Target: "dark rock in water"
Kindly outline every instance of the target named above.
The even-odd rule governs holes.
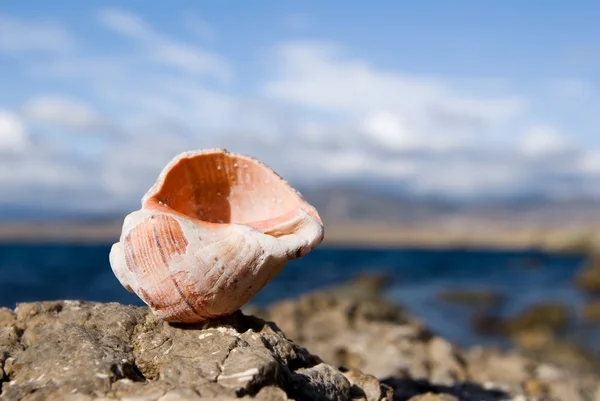
[[[588,260],[579,273],[576,278],[575,284],[583,291],[595,294],[600,294],[600,256],[593,256]]]
[[[537,360],[542,360],[548,363],[556,363],[568,368],[572,366],[587,366],[591,368],[597,367],[600,362],[600,356],[569,341],[566,337],[561,335],[560,331],[565,327],[564,323],[565,319],[563,307],[556,308],[560,311],[556,316],[552,316],[555,305],[536,305],[511,320],[511,318],[506,319],[498,316],[482,314],[473,316],[472,327],[474,331],[481,335],[508,336],[512,343],[516,347],[525,355]],[[535,313],[538,309],[543,312],[537,317]]]
[[[559,302],[543,302],[532,305],[517,315],[507,320],[507,331],[512,334],[532,330],[547,330],[555,332],[563,330],[568,326],[572,312],[568,306]]]
[[[506,323],[503,317],[491,314],[481,313],[475,313],[471,318],[471,328],[473,332],[479,335],[486,336],[497,336],[506,334]]]
[[[480,306],[496,306],[500,304],[504,301],[504,295],[492,290],[468,289],[460,289],[447,289],[442,291],[438,294],[439,298],[447,302],[452,303],[464,304],[477,307]]]
[[[90,400],[97,399],[182,400],[217,397],[222,400],[243,397],[253,397],[264,400],[308,399],[317,400],[349,400],[353,394],[363,394],[362,400],[378,400],[392,395],[389,388],[380,384],[375,378],[356,371],[347,376],[289,340],[274,324],[239,312],[227,318],[193,326],[172,325],[158,319],[145,307],[71,301],[19,304],[14,312],[7,309],[0,310],[0,366],[2,389],[0,398],[4,400]]]
[[[596,299],[588,302],[583,308],[582,315],[584,319],[591,323],[600,323],[600,299]]]
[[[513,333],[511,337],[512,342],[518,347],[527,351],[535,351],[547,349],[559,341],[558,340],[557,335],[551,330],[544,328],[534,328],[532,329],[524,330]]]
[[[370,273],[362,273],[357,275],[345,283],[339,284],[326,289],[327,292],[333,295],[338,299],[366,300],[371,299],[381,299],[383,293],[389,286],[393,284],[394,280],[390,277],[384,274],[374,272]]]
[[[476,347],[466,351],[431,332],[420,322],[395,305],[376,297],[352,299],[335,291],[308,294],[297,299],[278,302],[265,309],[253,309],[265,318],[274,321],[295,341],[320,356],[326,362],[344,371],[356,369],[371,375],[393,388],[395,401],[440,400],[492,401],[515,400],[582,401],[598,390],[598,375],[587,363],[571,364],[564,368],[557,364],[531,359],[519,351],[504,352]]]

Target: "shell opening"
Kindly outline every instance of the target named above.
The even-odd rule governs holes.
[[[191,157],[183,157],[168,170],[160,186],[147,202],[156,204],[160,207],[166,207],[192,218],[212,223],[231,223],[248,225],[267,233],[273,225],[281,223],[297,214],[303,201],[293,189],[272,170],[265,165],[249,157],[221,152],[215,152]]]

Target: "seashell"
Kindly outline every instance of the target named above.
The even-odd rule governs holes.
[[[119,241],[112,246],[109,257],[112,270],[122,285],[142,299],[159,318],[172,322],[197,322],[233,313],[255,296],[284,266],[288,261],[302,257],[322,241],[324,234],[323,224],[315,208],[306,202],[303,197],[272,169],[252,157],[228,152],[224,149],[209,149],[180,153],[161,172],[156,182],[143,197],[141,209],[133,212],[125,217]]]

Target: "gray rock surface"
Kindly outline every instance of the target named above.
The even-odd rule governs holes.
[[[15,311],[0,308],[0,381],[2,385],[1,400],[66,400],[89,401],[93,400],[164,401],[207,399],[226,400],[244,398],[263,400],[379,400],[392,398],[391,390],[372,377],[355,370],[344,374],[286,338],[276,325],[240,312],[222,320],[194,326],[177,326],[158,320],[147,308],[110,304],[71,301],[18,304]]]
[[[584,359],[552,357],[541,352],[537,360],[517,350],[509,352],[483,348],[462,349],[429,331],[424,325],[397,306],[379,298],[380,281],[370,279],[324,292],[308,294],[298,299],[279,302],[265,309],[250,306],[227,318],[198,325],[172,325],[159,320],[145,307],[70,301],[19,304],[15,311],[0,307],[0,400],[149,401],[257,399],[267,401],[300,400],[493,401],[600,401],[600,373]]]
[[[561,360],[553,355],[547,355],[547,359],[535,360],[518,351],[502,352],[498,350],[481,348],[463,349],[432,333],[420,322],[407,314],[400,308],[379,298],[376,291],[369,294],[362,285],[357,286],[358,296],[352,295],[347,284],[340,293],[334,288],[328,291],[305,295],[298,299],[278,302],[265,309],[248,306],[247,311],[273,321],[294,341],[322,358],[325,362],[341,369],[355,369],[372,375],[394,389],[395,400],[402,401],[433,400],[488,401],[510,400],[519,401],[600,401],[600,372],[588,363],[587,359],[571,360],[564,366],[549,361]]]

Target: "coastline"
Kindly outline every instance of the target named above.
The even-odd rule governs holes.
[[[481,346],[461,347],[438,335],[399,305],[392,304],[380,297],[378,281],[362,280],[280,301],[264,307],[249,305],[231,315],[195,324],[169,324],[157,318],[147,307],[74,300],[45,301],[19,303],[14,309],[0,308],[0,332],[4,333],[0,361],[0,399],[62,399],[91,401],[144,399],[149,401],[217,399],[272,400],[284,401],[292,399],[384,401],[523,401],[527,400],[582,401],[596,399],[600,393],[596,356],[550,337],[550,341],[524,347],[521,341],[506,350]],[[530,327],[523,333],[539,333]]]
[[[529,222],[470,219],[439,219],[435,221],[429,221],[405,223],[394,223],[378,221],[353,221],[325,223],[326,230],[323,246],[346,247],[440,249],[479,249],[536,250],[547,252],[587,253],[600,248],[600,225],[596,222],[577,222],[570,224],[559,223],[551,224],[533,224]],[[13,222],[0,224],[0,243],[100,243],[117,241],[120,234],[122,220],[100,221],[102,222],[62,221],[30,222],[22,223]]]

